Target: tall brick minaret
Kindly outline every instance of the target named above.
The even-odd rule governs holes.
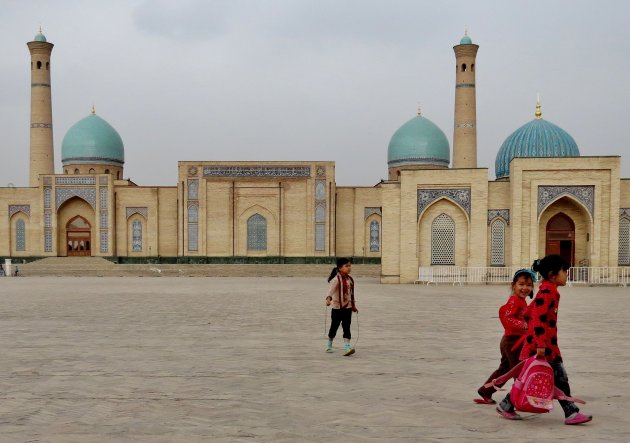
[[[461,39],[460,44],[453,47],[456,59],[456,81],[453,142],[453,168],[477,168],[477,139],[476,116],[475,61],[479,46],[474,44],[466,32],[465,36]]]
[[[40,30],[33,40],[27,43],[31,56],[31,107],[29,185],[36,188],[39,184],[39,175],[44,174],[54,174],[54,154],[53,139],[50,61],[53,44],[48,42]]]

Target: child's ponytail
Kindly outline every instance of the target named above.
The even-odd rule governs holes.
[[[539,273],[545,280],[549,279],[550,275],[557,275],[561,270],[568,271],[571,265],[559,255],[548,255],[542,259],[538,259],[533,262],[532,266],[532,270]]]
[[[327,281],[329,282],[338,275],[339,268],[348,263],[351,263],[351,260],[348,258],[338,258],[336,261],[336,267],[333,268],[329,277]]]

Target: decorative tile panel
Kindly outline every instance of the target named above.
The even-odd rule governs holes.
[[[107,210],[108,206],[108,188],[106,187],[100,187],[100,209],[103,210]]]
[[[620,217],[629,217],[630,219],[630,208],[620,208]]]
[[[188,170],[188,175],[191,176],[196,176],[198,172],[198,171],[197,167],[193,166],[190,166]]]
[[[510,222],[510,210],[508,209],[490,209],[489,211],[488,209],[487,219],[487,223],[489,226],[491,222],[497,217],[503,219],[509,226]]]
[[[461,122],[463,123],[459,123],[455,124],[455,127],[458,128],[475,128],[476,126],[477,125],[473,122]]]
[[[471,209],[471,192],[470,188],[458,188],[454,189],[418,189],[417,194],[417,204],[418,202],[417,216],[419,217],[422,212],[433,202],[443,197],[446,197],[452,200],[461,206],[468,214],[470,217]]]
[[[96,209],[96,192],[95,188],[55,188],[56,206],[57,210],[64,202],[73,197],[79,197],[83,199],[91,205],[93,209]]]
[[[63,177],[55,177],[55,183],[58,185],[96,185],[96,177],[71,177],[65,176]]]
[[[326,172],[325,167],[321,166],[317,166],[316,169],[316,174],[318,177],[322,177],[326,175]]]
[[[52,244],[52,229],[50,228],[45,228],[44,235],[44,251],[47,252],[51,252],[53,251]]]
[[[108,231],[106,230],[101,230],[100,233],[100,252],[103,253],[107,253],[108,251]]]
[[[51,201],[52,189],[48,187],[47,186],[44,190],[44,208],[51,208]]]
[[[100,215],[99,220],[100,218],[100,228],[102,229],[106,229],[108,226],[108,217],[106,212],[101,212]]]
[[[45,176],[43,180],[43,184],[46,186],[52,186],[52,177],[48,176]]]
[[[311,173],[310,167],[292,166],[203,166],[203,175],[213,177],[310,177]]]
[[[365,207],[364,210],[364,220],[366,219],[373,214],[382,215],[382,212],[381,207]]]
[[[104,186],[108,185],[109,184],[109,180],[107,176],[100,176],[99,179],[99,185]]]
[[[540,215],[544,208],[558,197],[564,195],[569,195],[574,197],[586,206],[592,217],[594,210],[594,186],[590,185],[591,186],[538,186],[538,215]]]
[[[14,214],[18,212],[22,212],[26,214],[29,218],[31,214],[30,205],[9,205],[8,210],[9,218],[11,218]]]
[[[137,213],[141,215],[146,219],[148,220],[148,208],[146,207],[126,207],[126,217],[127,219],[133,215],[133,214]]]

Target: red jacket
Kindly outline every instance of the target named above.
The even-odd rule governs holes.
[[[558,311],[560,295],[555,284],[544,279],[536,296],[529,306],[527,313],[529,317],[529,325],[525,342],[521,351],[520,358],[522,360],[536,354],[537,348],[545,348],[545,352],[546,360],[551,363],[562,360],[557,338],[557,325]]]
[[[505,330],[504,336],[515,335],[523,335],[527,330],[522,327],[527,323],[524,319],[525,310],[528,308],[525,299],[512,294],[509,298],[506,304],[500,307],[499,312],[499,318]]]

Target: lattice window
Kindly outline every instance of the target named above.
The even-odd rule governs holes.
[[[505,221],[498,219],[491,223],[491,266],[505,266]]]
[[[247,249],[254,251],[267,251],[267,221],[261,214],[253,214],[247,221]]]
[[[445,214],[441,214],[433,220],[431,231],[431,263],[434,265],[455,265],[455,224],[452,218]]]
[[[370,222],[370,252],[380,252],[380,225],[378,221],[374,220]]]
[[[191,200],[197,200],[198,198],[198,180],[188,180],[188,199]]]
[[[325,251],[325,224],[323,223],[316,223],[315,226],[315,251]]]
[[[626,218],[621,218],[619,226],[620,226],[619,239],[619,266],[630,266],[630,220]]]
[[[21,219],[16,220],[16,229],[15,233],[16,237],[15,241],[16,247],[16,251],[26,251],[26,237],[25,222]]]
[[[188,251],[198,251],[198,208],[197,204],[191,204],[188,208]]]
[[[143,250],[142,237],[142,222],[139,220],[134,220],[132,224],[132,251],[136,252],[140,252]]]

